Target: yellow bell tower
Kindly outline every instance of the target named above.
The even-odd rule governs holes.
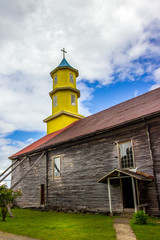
[[[64,48],[60,51],[63,51],[63,58],[61,62],[58,67],[55,68],[50,74],[53,80],[53,89],[49,94],[52,100],[52,115],[45,119],[43,121],[47,123],[47,134],[49,134],[56,131],[61,129],[78,120],[85,117],[79,114],[78,113],[78,100],[77,100],[80,96],[80,92],[76,87],[76,78],[79,74],[77,69],[73,68],[66,60],[65,58],[65,54],[66,52]]]

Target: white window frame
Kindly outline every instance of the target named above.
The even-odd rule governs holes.
[[[70,83],[74,83],[74,76],[71,72],[70,75]]]
[[[61,176],[61,156],[59,155],[52,157],[52,162],[53,166],[52,170],[53,168],[53,178],[60,178]],[[56,159],[59,158],[59,175],[55,175],[55,159]]]
[[[53,98],[53,107],[54,107],[58,106],[57,97],[57,96],[56,94]]]
[[[73,94],[71,94],[71,104],[72,106],[76,106],[76,96]],[[74,98],[74,102],[73,100]]]
[[[122,142],[118,142],[117,145],[118,153],[119,163],[119,167],[122,169],[131,169],[135,168],[135,161],[134,154],[133,143],[132,139],[130,139]],[[127,143],[131,142],[129,143],[131,143],[132,151],[132,159],[130,155],[129,155],[127,160],[126,158],[126,167],[122,166],[122,161],[120,149],[120,145]],[[132,164],[131,166],[131,162],[133,162]]]

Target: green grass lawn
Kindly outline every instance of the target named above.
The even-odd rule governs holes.
[[[145,225],[142,225],[134,224],[134,222],[132,219],[130,222],[132,228],[134,232],[135,233],[138,240],[160,240],[160,219],[153,218],[149,218],[148,221],[149,222]]]
[[[116,238],[115,230],[113,228],[113,219],[109,217],[103,215],[87,214],[82,215],[82,214],[65,213],[49,212],[41,212],[28,209],[12,209],[13,214],[16,218],[12,219],[8,215],[5,222],[1,222],[0,218],[0,230],[3,231],[12,233],[16,234],[29,236],[34,238],[38,238],[44,240],[104,240],[106,239],[111,240],[115,240]]]

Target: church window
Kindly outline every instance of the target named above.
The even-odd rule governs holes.
[[[53,105],[55,108],[58,104],[57,103],[57,96],[56,94],[53,98]]]
[[[53,158],[53,176],[56,177],[60,177],[60,156],[57,156]]]
[[[120,167],[123,168],[133,168],[134,166],[133,150],[132,141],[126,141],[128,142],[119,143],[118,146],[119,153]]]
[[[71,94],[71,105],[75,106],[76,104],[76,99],[75,95]]]
[[[74,78],[73,74],[70,73],[70,82],[73,83],[74,83]]]
[[[57,83],[57,75],[55,75],[54,78],[54,85],[58,84]]]

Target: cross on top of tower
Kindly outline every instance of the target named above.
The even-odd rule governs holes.
[[[68,53],[64,50],[66,49],[64,48],[60,50],[63,52],[63,58],[65,58],[65,53]]]

